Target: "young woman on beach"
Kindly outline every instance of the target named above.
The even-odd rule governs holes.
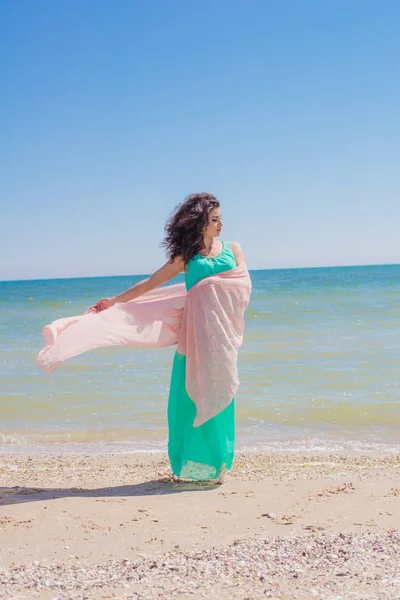
[[[166,236],[163,243],[166,248],[169,259],[167,263],[148,278],[144,279],[127,290],[113,297],[100,300],[90,309],[97,313],[109,308],[115,304],[127,302],[137,298],[170,280],[181,272],[185,272],[185,281],[187,291],[204,278],[233,269],[245,263],[242,249],[237,242],[224,242],[217,240],[223,226],[219,202],[214,196],[208,193],[191,194],[176,210],[166,226]],[[174,478],[188,478],[194,480],[213,480],[217,483],[223,483],[226,471],[231,468],[234,454],[235,433],[234,410],[234,400],[221,412],[198,427],[194,427],[196,408],[185,387],[186,373],[186,358],[177,351],[174,358],[168,405],[168,418],[169,436],[168,451]]]

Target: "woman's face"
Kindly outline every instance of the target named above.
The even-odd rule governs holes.
[[[209,216],[209,221],[207,229],[205,230],[205,234],[210,237],[215,237],[219,236],[223,226],[222,220],[222,216],[219,208],[215,208],[210,211]]]

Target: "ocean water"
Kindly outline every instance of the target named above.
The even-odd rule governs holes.
[[[400,265],[375,266],[251,271],[253,293],[247,313],[244,343],[239,356],[240,387],[236,399],[237,449],[271,452],[400,453]],[[167,437],[166,411],[173,349],[143,350],[123,347],[100,349],[67,361],[51,376],[42,372],[34,360],[44,343],[41,332],[43,326],[58,318],[81,313],[98,299],[126,289],[142,277],[131,276],[7,282],[0,282],[0,452],[36,451],[63,452],[133,452],[165,450]]]

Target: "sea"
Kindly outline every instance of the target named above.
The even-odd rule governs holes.
[[[240,387],[235,399],[238,450],[271,453],[400,454],[400,265],[260,270],[250,271],[254,291],[246,314],[244,342],[239,354]],[[174,348],[148,350],[123,347],[102,348],[66,361],[50,377],[38,368],[35,359],[44,342],[41,328],[56,319],[82,313],[97,300],[120,292],[140,280],[144,276],[118,276],[0,282],[0,452],[100,453],[163,452],[167,447],[167,407],[170,375]]]

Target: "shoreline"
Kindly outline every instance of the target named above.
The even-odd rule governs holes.
[[[370,443],[357,440],[336,440],[331,445],[320,447],[317,440],[298,442],[288,440],[284,442],[277,442],[262,446],[254,445],[237,445],[234,455],[280,455],[289,457],[303,454],[311,457],[330,455],[345,457],[384,457],[388,456],[395,457],[400,456],[400,443],[393,444],[380,442]],[[137,447],[129,442],[85,443],[72,442],[64,443],[58,442],[25,444],[27,443],[0,442],[0,456],[22,456],[26,455],[33,456],[49,455],[54,456],[120,456],[124,455],[131,456],[155,455],[162,456],[167,454],[167,445],[164,441],[156,447]]]
[[[270,598],[290,600],[314,597],[319,598],[384,599],[397,600],[400,594],[400,456],[340,456],[336,454],[265,454],[239,452],[223,486],[192,482],[180,484],[171,482],[169,464],[166,454],[100,454],[96,455],[36,454],[0,454],[0,597],[18,597],[16,592],[40,599],[129,598]]]
[[[238,427],[236,437],[236,453],[271,454],[334,454],[350,456],[363,455],[400,455],[400,430],[396,425],[391,428],[368,430],[361,428],[356,431],[336,431],[329,427],[324,428],[298,427],[276,427],[271,425],[254,430]],[[162,454],[167,452],[168,430],[151,435],[140,430],[138,436],[134,430],[127,435],[109,437],[97,431],[95,439],[92,432],[71,432],[67,434],[52,434],[17,432],[0,432],[0,454],[108,454]]]

